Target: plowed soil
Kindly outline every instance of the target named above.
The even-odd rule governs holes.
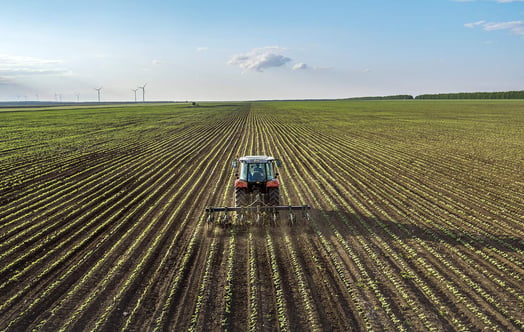
[[[424,109],[428,104],[412,102],[406,111],[400,102],[307,102],[299,103],[258,103],[179,105],[1,112],[0,179],[0,331],[39,330],[43,331],[116,330],[142,331],[223,330],[251,331],[474,330],[518,331],[524,329],[524,176],[523,147],[524,104],[513,104],[496,113],[482,112],[498,105],[461,104],[461,112],[449,111],[451,103],[435,105],[435,111]],[[249,224],[224,227],[206,223],[205,206],[232,206],[234,173],[229,164],[237,155],[266,154],[280,158],[281,201],[285,205],[311,205],[310,218],[299,214],[292,225],[284,212],[278,224]],[[373,106],[363,112],[353,110]]]

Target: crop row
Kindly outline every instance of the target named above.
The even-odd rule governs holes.
[[[97,201],[103,208],[93,210],[108,211],[110,217],[101,223],[104,212],[98,217],[86,219],[93,223],[91,234],[84,232],[90,228],[79,228],[76,236],[72,238],[71,244],[62,245],[50,254],[58,258],[52,265],[41,265],[44,269],[14,262],[11,266],[25,267],[8,279],[15,281],[24,276],[25,271],[33,276],[26,279],[29,283],[17,284],[16,291],[2,304],[2,310],[16,309],[16,314],[7,320],[8,326],[21,326],[40,306],[53,304],[49,311],[51,315],[33,325],[39,328],[51,327],[59,321],[62,329],[93,320],[88,314],[95,300],[100,305],[100,298],[108,298],[109,290],[114,289],[114,294],[96,320],[92,321],[95,327],[104,325],[107,317],[113,317],[120,298],[127,296],[137,284],[134,280],[142,275],[150,260],[158,255],[158,251],[170,235],[170,229],[176,228],[180,215],[192,205],[191,192],[198,192],[198,186],[203,184],[209,174],[199,172],[205,164],[212,161],[197,153],[198,148],[204,149],[224,133],[224,129],[233,131],[241,122],[241,118],[235,116],[237,125],[233,126],[229,119],[211,125],[209,133],[215,136],[206,136],[207,130],[199,130],[200,142],[191,137],[189,146],[181,140],[181,148],[191,147],[190,151],[183,153],[175,148],[169,153],[162,149],[154,149],[160,163],[152,163],[156,159],[152,154],[151,159],[137,158],[143,162],[150,163],[155,167],[138,166],[129,169],[148,170],[146,177],[136,178],[138,185],[126,194],[120,195],[110,195],[107,199],[115,208],[99,199]],[[34,241],[45,250],[28,250],[44,256],[33,258],[30,262],[53,262],[46,253],[48,244]],[[23,296],[27,297],[29,291],[35,294],[32,301],[21,310],[16,306],[17,300]],[[57,276],[58,267],[61,272],[60,277],[56,279],[44,289],[37,287],[47,276],[52,277]],[[65,286],[82,270],[91,265],[69,291]],[[220,144],[212,144],[210,152],[218,151],[229,142],[220,139]],[[182,166],[194,157],[199,157],[199,164],[192,168]],[[115,278],[125,272],[129,276],[119,283]],[[142,252],[137,249],[145,243],[149,243],[148,249]],[[98,287],[92,288],[88,286],[98,279]],[[53,243],[57,237],[47,236],[49,243]],[[17,257],[24,259],[30,256],[26,252]],[[128,169],[132,164],[122,165],[122,172]],[[132,271],[129,264],[134,261],[138,263]],[[223,158],[218,154],[214,154],[217,162]],[[71,303],[76,303],[74,312],[70,310]],[[66,292],[57,292],[58,288],[65,288]],[[68,320],[62,320],[64,314],[68,314]],[[96,257],[96,263],[87,265]],[[111,240],[118,236],[117,242]],[[2,317],[8,317],[5,311]],[[102,274],[106,278],[99,279]],[[75,193],[79,191],[71,189]]]
[[[343,206],[345,206],[344,210],[349,211],[353,210],[352,206],[356,206],[361,205],[361,212],[366,216],[377,216],[370,219],[382,225],[387,224],[402,226],[400,222],[395,222],[391,215],[385,214],[378,204],[383,205],[396,197],[399,197],[399,192],[391,193],[385,193],[383,188],[389,182],[393,182],[396,178],[391,176],[387,176],[383,168],[381,173],[376,172],[370,167],[364,172],[355,167],[357,165],[365,169],[366,165],[385,165],[390,161],[386,154],[374,164],[368,163],[360,163],[358,159],[361,157],[361,154],[352,154],[352,159],[348,159],[348,151],[345,147],[347,140],[343,140],[339,141],[333,137],[325,138],[318,134],[305,128],[291,125],[292,124],[279,124],[286,129],[272,136],[278,137],[282,135],[284,144],[290,145],[290,142],[297,142],[300,147],[296,149],[306,155],[312,156],[319,155],[330,155],[335,160],[347,160],[351,162],[329,163],[322,159],[308,158],[308,165],[314,165],[306,169],[298,171],[294,174],[315,174],[320,170],[324,170],[324,172],[311,177],[310,184],[312,181],[323,182],[323,179],[331,179],[329,184],[327,182],[321,191],[326,194],[323,200],[331,201],[334,197],[337,201],[331,204],[330,209],[339,209]],[[306,139],[304,136],[308,134],[315,137],[317,143],[322,142],[323,145],[309,144],[302,144]],[[482,319],[485,316],[473,306],[467,305],[474,313],[475,317]],[[435,255],[435,251],[432,247],[427,245],[426,241],[418,240],[427,249],[429,253]],[[421,278],[410,272],[407,274],[397,276],[406,279]],[[403,231],[407,232],[408,238],[418,239],[419,234],[410,234],[410,230],[404,227]],[[368,187],[375,182],[374,176],[379,177],[380,181],[377,186]],[[390,276],[384,279],[398,284],[398,280]],[[340,173],[342,170],[344,175],[339,180],[332,177]],[[507,318],[519,325],[521,324],[510,315]],[[491,298],[486,292],[479,290],[480,294],[484,294],[487,299]],[[395,243],[394,240],[403,241],[402,238],[392,238],[389,242]],[[436,236],[436,241],[441,241],[439,234],[432,234]],[[375,261],[374,265],[381,266],[383,262]],[[381,267],[380,271],[386,271],[386,276],[388,276],[386,267]],[[356,180],[354,188],[347,186]],[[410,197],[413,202],[417,202],[418,197]],[[446,266],[446,271],[457,271]],[[488,299],[489,305],[498,306]],[[368,257],[378,257],[371,252]],[[401,191],[400,193],[409,194],[412,192]],[[388,222],[381,222],[379,218],[383,218]],[[452,278],[461,278],[465,275],[460,275]],[[463,286],[454,286],[456,289],[463,288]],[[432,211],[440,206],[432,206]],[[359,174],[361,179],[366,179],[366,182],[358,179]],[[419,318],[428,317],[425,313]],[[340,196],[340,193],[346,193],[345,196]],[[517,293],[516,289],[512,289],[513,293]],[[505,309],[499,308],[503,314]],[[410,218],[407,214],[403,218]],[[430,215],[427,220],[432,220]],[[348,200],[352,203],[348,206]],[[439,202],[439,200],[433,200],[433,202]],[[414,261],[411,265],[416,266]],[[343,168],[344,165],[350,168]],[[367,192],[367,197],[363,194]],[[420,230],[425,230],[421,226]],[[436,221],[441,220],[432,218]],[[421,276],[423,279],[428,277]],[[488,282],[487,278],[483,281]],[[414,230],[419,229],[411,227]],[[409,287],[408,284],[403,287]]]

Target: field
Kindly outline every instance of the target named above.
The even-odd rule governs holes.
[[[179,104],[32,110],[0,110],[0,331],[144,330],[149,331],[216,330],[263,331],[351,330],[434,331],[466,330],[515,331],[524,329],[524,101],[311,101],[202,104],[196,107]],[[280,172],[283,204],[311,204],[313,218],[290,225],[218,228],[207,226],[203,209],[210,205],[234,205],[232,159],[247,154],[269,154],[284,160]]]

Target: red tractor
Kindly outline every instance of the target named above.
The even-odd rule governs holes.
[[[233,168],[239,168],[239,172],[236,174],[235,187],[235,202],[236,207],[248,206],[257,200],[266,205],[273,206],[278,206],[280,202],[278,174],[274,168],[281,166],[281,161],[272,157],[266,156],[246,156],[233,161]]]
[[[236,212],[236,219],[239,224],[252,222],[259,223],[263,220],[271,219],[275,222],[279,215],[279,211],[288,211],[289,221],[294,224],[295,218],[294,211],[298,210],[303,211],[304,215],[309,219],[309,212],[310,207],[308,205],[296,206],[281,206],[279,189],[280,185],[277,169],[282,164],[280,160],[270,156],[246,156],[234,160],[232,164],[233,168],[237,170],[235,184],[235,207],[207,207],[206,212],[208,215],[208,222],[212,223],[215,222],[215,213],[220,212],[224,213],[221,219],[219,218],[221,224],[230,224],[233,222],[228,212]]]

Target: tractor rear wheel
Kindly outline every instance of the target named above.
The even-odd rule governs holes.
[[[268,191],[268,204],[272,206],[276,206],[280,205],[280,201],[279,188],[269,188]]]
[[[248,194],[246,189],[244,188],[236,188],[235,193],[235,203],[236,207],[248,206]]]

